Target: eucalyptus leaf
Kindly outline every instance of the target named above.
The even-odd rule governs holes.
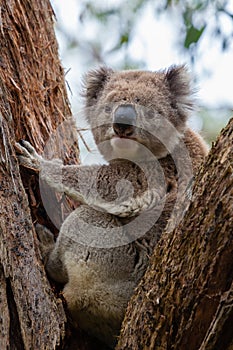
[[[192,25],[187,31],[184,44],[184,47],[188,49],[192,43],[197,43],[206,27],[205,25],[203,26],[199,29],[196,28]]]

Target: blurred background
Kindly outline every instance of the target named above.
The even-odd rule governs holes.
[[[110,1],[100,0],[50,0],[56,15],[56,24],[55,28],[59,45],[61,59],[65,70],[68,89],[73,112],[76,115],[80,109],[82,101],[80,96],[82,75],[89,69],[104,64],[116,69],[133,69],[158,70],[174,64],[186,63],[191,71],[194,85],[198,90],[198,98],[199,110],[191,117],[190,122],[192,128],[200,132],[210,144],[232,115],[233,103],[233,0],[163,0],[159,1],[151,0],[114,0]]]

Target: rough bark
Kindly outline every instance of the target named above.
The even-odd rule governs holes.
[[[6,349],[9,344],[9,334],[10,318],[8,305],[7,301],[6,280],[3,273],[2,266],[0,266],[0,304],[1,308],[0,325],[0,348],[2,349]]]
[[[1,287],[1,293],[3,297],[0,301],[3,331],[1,334],[2,349],[42,349],[47,347],[53,349],[59,344],[64,336],[65,316],[60,300],[56,300],[50,288],[42,265],[39,258],[38,250],[34,242],[35,238],[27,198],[20,177],[17,163],[11,143],[12,133],[9,132],[8,127],[9,122],[3,117],[1,120],[1,133],[2,137],[0,146],[1,152],[0,189],[1,202],[0,207],[1,216],[0,231]]]
[[[233,344],[233,193],[233,118],[222,132],[198,175],[195,182],[191,204],[181,224],[170,234],[165,232],[156,248],[146,273],[129,304],[123,326],[117,350],[157,349],[196,350],[232,350]]]
[[[38,243],[34,230],[27,197],[21,179],[14,148],[14,143],[20,139],[27,139],[35,146],[38,151],[43,149],[46,140],[61,122],[70,115],[70,110],[65,87],[63,70],[59,62],[57,46],[53,29],[53,12],[48,0],[0,0],[0,39],[1,47],[0,70],[0,179],[0,311],[0,349],[54,349],[61,345],[65,332],[65,325],[66,319],[61,300],[55,298],[48,281],[43,267],[38,249]],[[46,221],[47,219],[41,210],[42,206],[39,202],[37,180],[34,175],[24,172],[24,182],[27,188],[34,220]],[[78,157],[77,149],[72,155],[74,160]]]

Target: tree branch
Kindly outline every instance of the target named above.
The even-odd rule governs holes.
[[[232,201],[233,193],[233,120],[232,118],[227,127],[223,130],[198,175],[194,186],[192,202],[181,224],[176,228],[172,234],[164,233],[155,250],[146,273],[129,304],[123,325],[117,350],[130,349],[171,349],[182,350],[212,349],[225,350],[231,348],[233,340],[232,326],[233,304],[232,300],[233,286],[233,231],[232,227],[233,209]]]

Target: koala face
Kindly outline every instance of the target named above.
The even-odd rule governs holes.
[[[104,67],[91,71],[86,75],[84,85],[84,93],[86,109],[86,116],[91,126],[96,143],[101,152],[107,160],[118,158],[127,158],[131,160],[138,160],[153,157],[162,158],[171,153],[186,129],[186,122],[189,110],[192,110],[193,104],[189,80],[188,73],[184,66],[174,66],[165,71],[156,72],[138,71],[126,71],[116,72],[109,68]]]

